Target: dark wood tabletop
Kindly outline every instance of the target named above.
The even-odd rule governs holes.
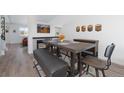
[[[95,45],[94,44],[86,43],[80,42],[82,43],[71,43],[67,45],[66,45],[61,46],[60,44],[60,49],[61,47],[65,49],[66,49],[71,52],[78,53],[84,51],[93,47],[95,47]]]
[[[63,43],[59,42],[49,42],[50,44],[58,47],[61,49],[61,48],[68,51],[75,53],[79,53],[88,49],[95,47],[95,44],[90,43],[78,42],[61,42]]]

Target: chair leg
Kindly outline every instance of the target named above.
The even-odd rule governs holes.
[[[36,67],[38,64],[39,63],[35,64],[35,59],[33,59],[34,66],[33,67],[33,68],[37,68]]]
[[[33,68],[36,68],[38,65],[38,63],[34,65]]]
[[[86,70],[86,74],[88,74],[89,69],[89,65],[88,65]]]
[[[99,77],[99,72],[97,68],[95,68],[96,76],[97,77]]]
[[[103,77],[105,77],[105,73],[103,69],[102,71]]]

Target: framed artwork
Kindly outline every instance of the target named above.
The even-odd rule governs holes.
[[[79,32],[80,30],[80,26],[77,26],[76,28],[76,32]]]
[[[89,32],[93,31],[93,25],[88,25],[87,29]]]
[[[96,24],[95,27],[95,31],[99,32],[100,31],[102,30],[102,25],[100,24]]]
[[[84,32],[86,31],[86,26],[84,25],[82,26],[81,27],[81,31]]]
[[[41,24],[37,24],[37,33],[50,33],[50,25]]]

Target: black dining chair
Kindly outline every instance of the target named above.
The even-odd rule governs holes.
[[[105,61],[100,59],[96,57],[91,56],[87,56],[82,60],[83,64],[84,64],[88,67],[86,67],[86,72],[85,70],[86,74],[90,73],[88,72],[89,70],[90,65],[91,67],[95,68],[96,76],[99,77],[99,71],[101,71],[103,75],[104,78],[106,76],[104,70],[108,70],[111,64],[111,58],[113,51],[115,47],[115,45],[113,42],[112,44],[107,46],[104,54],[104,58],[105,57],[108,59]],[[80,77],[82,74],[83,73],[80,73]]]

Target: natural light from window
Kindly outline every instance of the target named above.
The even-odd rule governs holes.
[[[19,28],[20,34],[20,36],[25,37],[29,36],[28,35],[28,28],[26,27],[21,27]]]

